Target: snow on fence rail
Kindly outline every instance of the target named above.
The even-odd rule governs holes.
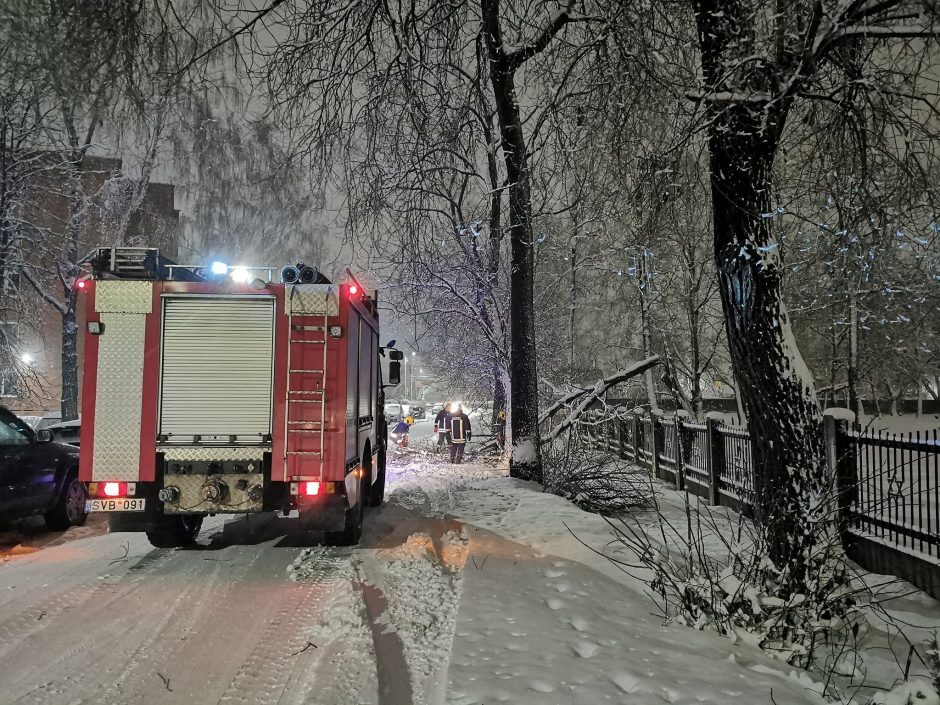
[[[891,433],[864,430],[828,415],[824,421],[829,468],[837,483],[843,536],[848,555],[869,570],[898,575],[940,599],[940,437],[937,432]],[[601,410],[588,410],[583,415],[578,429],[596,445],[650,470],[657,477],[710,502],[749,514],[753,511],[757,484],[750,437],[747,428],[728,426],[710,417],[703,423],[688,422],[680,417],[644,416],[634,413],[606,418]]]

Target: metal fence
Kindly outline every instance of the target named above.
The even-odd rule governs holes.
[[[893,433],[869,431],[827,415],[824,423],[829,470],[837,484],[843,534],[849,556],[870,570],[899,575],[940,599],[940,438],[937,431],[916,433]],[[625,415],[609,419],[593,409],[584,414],[581,426],[593,442],[624,459],[650,469],[655,476],[716,505],[727,506],[739,512],[750,513],[755,504],[759,478],[755,471],[751,438],[746,428],[727,426],[711,418],[702,423],[688,422],[679,417]]]
[[[842,455],[854,471],[856,488],[853,497],[853,530],[905,550],[922,554],[940,562],[940,453],[940,443],[937,432],[890,434],[878,431],[862,431],[857,428],[846,431],[840,438]]]

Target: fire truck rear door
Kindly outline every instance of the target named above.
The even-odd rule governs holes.
[[[259,442],[260,437],[271,433],[274,322],[274,298],[251,296],[224,297],[202,296],[179,296],[164,298],[163,349],[160,418],[160,433],[168,436],[170,441],[188,441],[193,436],[237,436],[237,442]]]

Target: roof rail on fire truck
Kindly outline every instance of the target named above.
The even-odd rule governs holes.
[[[207,264],[179,264],[161,255],[157,248],[110,246],[96,248],[93,254],[86,258],[83,262],[90,264],[94,275],[98,277],[110,277],[126,279],[200,282],[221,278],[213,273]],[[226,265],[226,274],[244,274],[245,280],[260,278],[267,282],[272,282],[276,268],[267,266],[246,266],[238,265],[230,267]]]
[[[127,247],[99,247],[83,261],[89,264],[96,278],[105,276],[128,279],[151,280],[162,278],[161,274],[165,274],[166,266],[172,262],[161,256],[157,248]]]

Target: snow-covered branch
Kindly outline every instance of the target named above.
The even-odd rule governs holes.
[[[590,407],[592,403],[616,385],[638,376],[662,362],[660,356],[652,356],[614,373],[598,381],[591,389],[579,390],[570,394],[558,403],[552,406],[540,420],[544,420],[562,406],[571,403],[576,400],[581,399],[564,420],[542,439],[543,443],[550,442],[556,439],[562,433],[573,426],[584,412]]]
[[[541,31],[534,41],[511,51],[505,52],[505,59],[508,69],[513,72],[528,60],[545,49],[562,28],[572,20],[570,13],[575,4],[575,0],[569,0],[564,7],[554,12],[546,26]]]

